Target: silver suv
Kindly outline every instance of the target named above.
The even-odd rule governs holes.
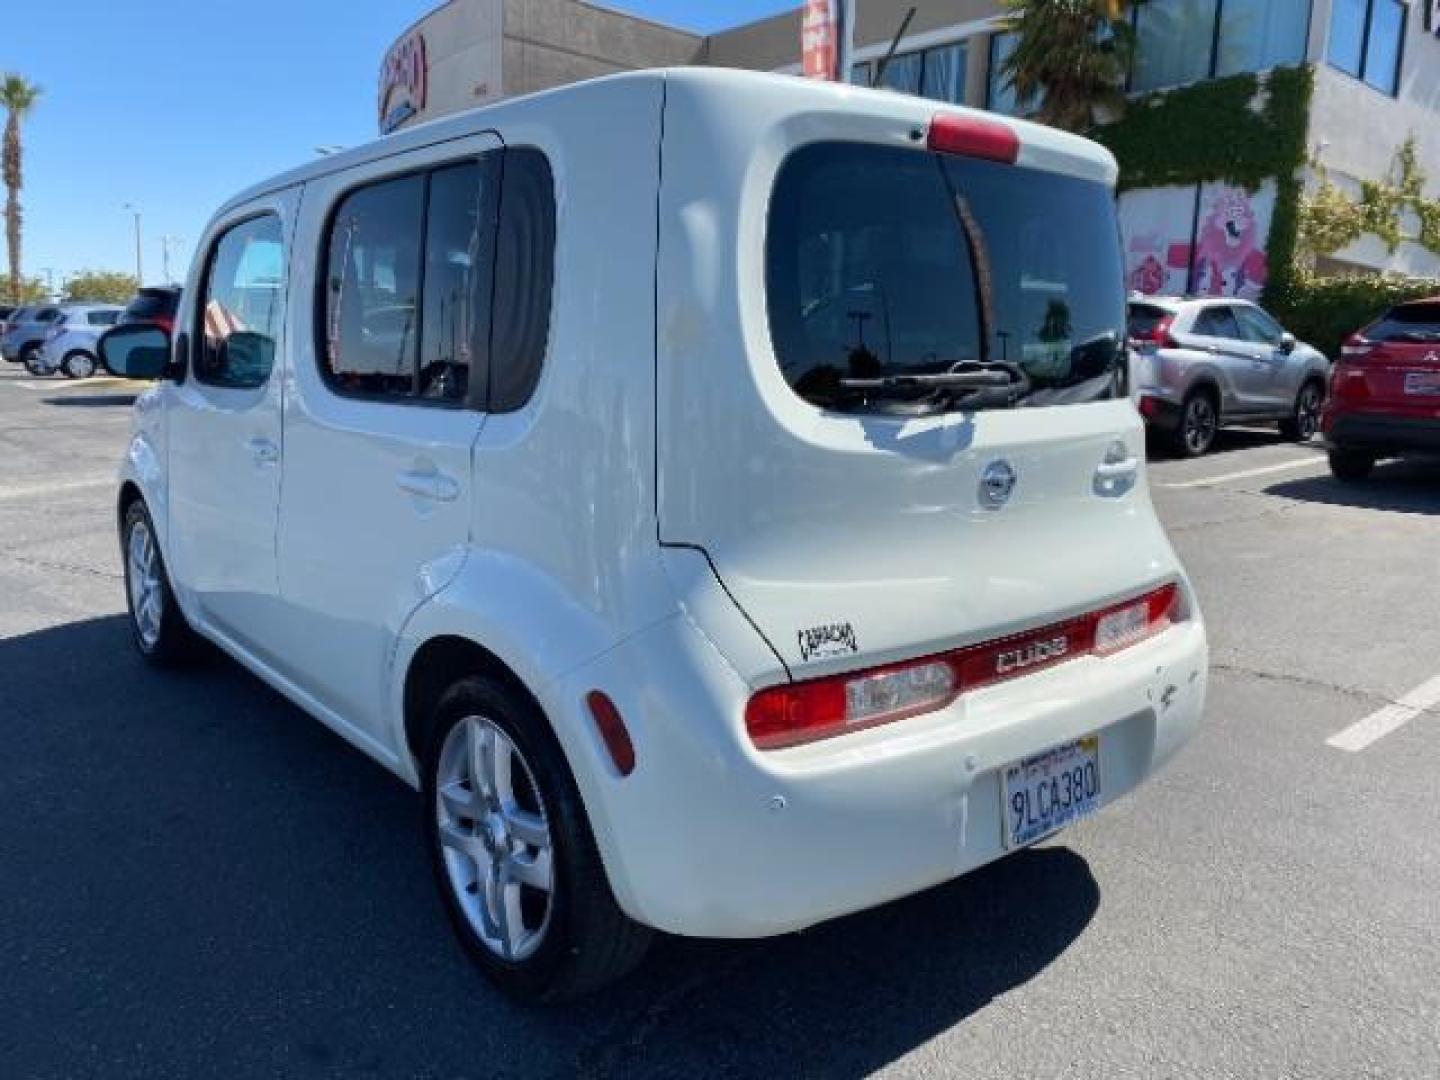
[[[1322,353],[1286,332],[1274,318],[1252,302],[1233,298],[1201,299],[1137,296],[1129,302],[1128,333],[1132,349],[1132,394],[1148,425],[1166,435],[1177,453],[1186,456],[1201,456],[1210,448],[1221,424],[1277,421],[1285,437],[1304,441],[1316,434],[1330,363]]]

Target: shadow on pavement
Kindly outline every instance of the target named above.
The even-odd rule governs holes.
[[[1398,461],[1379,464],[1368,479],[1358,482],[1342,482],[1329,475],[1299,479],[1273,485],[1264,490],[1268,494],[1296,500],[1332,505],[1410,514],[1440,515],[1440,462]]]
[[[6,891],[0,935],[0,1076],[343,1075],[349,1077],[793,1076],[860,1077],[910,1052],[1048,967],[1084,931],[1099,905],[1099,889],[1084,860],[1063,846],[1034,850],[927,893],[800,934],[756,943],[661,939],[638,974],[603,995],[555,1010],[524,1010],[497,996],[451,940],[420,841],[417,799],[407,788],[230,662],[218,657],[172,673],[152,671],[132,652],[122,616],[110,616],[0,641],[0,713],[7,737],[0,775],[7,821],[0,839],[0,877]]]
[[[80,394],[46,398],[42,400],[44,404],[64,408],[87,408],[132,406],[138,394],[131,392],[85,395]]]
[[[1302,444],[1286,438],[1273,425],[1266,427],[1223,427],[1217,432],[1211,448],[1204,457],[1222,457],[1228,454],[1263,447],[1288,445],[1300,449],[1317,445],[1308,443]],[[1152,428],[1147,428],[1147,456],[1153,460],[1189,460],[1175,452],[1165,434]]]

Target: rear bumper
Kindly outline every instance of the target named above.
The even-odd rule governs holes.
[[[724,937],[760,937],[788,932],[925,889],[987,864],[1007,853],[1002,839],[1001,778],[1006,764],[1083,736],[1099,734],[1102,804],[1131,792],[1191,738],[1200,723],[1206,689],[1207,653],[1203,626],[1198,616],[1109,659],[1088,657],[963,697],[946,710],[827,741],[770,753],[756,751],[742,731],[748,689],[690,622],[676,619],[646,632],[564,680],[551,707],[568,708],[567,726],[583,743],[568,750],[587,758],[576,771],[612,884],[624,909],[639,921],[676,934]],[[607,764],[579,704],[593,687],[612,695],[630,727],[639,764],[624,780]]]
[[[1137,395],[1137,406],[1148,427],[1167,432],[1172,432],[1179,426],[1182,411],[1180,403],[1151,389],[1141,389]]]
[[[1440,455],[1440,419],[1389,416],[1377,414],[1352,413],[1327,418],[1324,431],[1326,444],[1331,448],[1380,454],[1396,454],[1410,452]]]

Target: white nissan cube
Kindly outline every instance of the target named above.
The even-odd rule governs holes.
[[[1207,684],[1207,643],[1196,599],[1149,501],[1141,419],[1123,393],[1126,309],[1109,152],[1068,133],[895,94],[766,75],[693,69],[619,75],[446,118],[308,165],[246,191],[221,209],[203,235],[173,332],[137,324],[110,330],[100,348],[112,373],[159,381],[138,398],[116,504],[134,641],[145,658],[168,665],[205,638],[423,793],[425,833],[442,899],[467,950],[507,992],[550,1001],[594,989],[636,965],[652,932],[745,938],[782,934],[928,888],[1039,841],[1138,787],[1198,729]]]

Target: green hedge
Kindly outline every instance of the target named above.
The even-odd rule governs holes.
[[[1373,275],[1355,277],[1318,279],[1305,275],[1298,275],[1266,295],[1270,309],[1288,330],[1334,359],[1343,340],[1372,321],[1391,305],[1411,299],[1440,295],[1440,280]]]

